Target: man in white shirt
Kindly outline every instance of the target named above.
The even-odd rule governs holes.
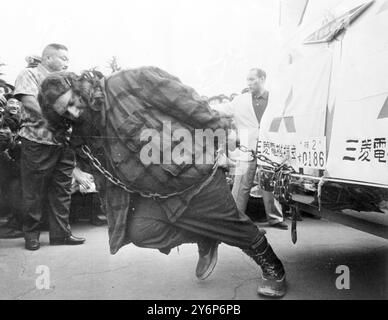
[[[265,88],[266,74],[263,70],[255,68],[249,71],[247,81],[249,91],[238,96],[236,96],[232,102],[220,105],[214,108],[228,114],[233,115],[238,132],[241,144],[250,149],[256,150],[259,133],[260,123],[268,103],[269,93]],[[257,160],[253,158],[252,154],[238,151],[231,153],[232,157],[236,160],[236,168],[235,177],[232,194],[240,211],[245,212],[249,197],[250,191],[253,186],[257,165]],[[269,225],[280,229],[287,230],[288,226],[284,223],[284,219],[279,205],[275,205],[273,194],[262,189],[263,200],[267,218]]]

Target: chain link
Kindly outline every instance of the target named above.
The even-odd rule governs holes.
[[[180,195],[194,188],[197,185],[193,185],[181,191],[163,195],[158,193],[145,192],[129,187],[119,179],[113,176],[101,163],[92,153],[90,149],[87,145],[82,145],[82,150],[91,162],[94,167],[107,179],[113,184],[121,188],[127,192],[133,194],[138,194],[143,197],[147,198],[158,199],[167,199],[171,197]],[[211,176],[215,176],[214,175],[218,168],[218,163],[217,165],[218,156],[213,167]]]
[[[292,173],[296,172],[292,166],[288,165],[284,162],[279,164],[273,161],[267,157],[253,150],[248,149],[244,146],[240,146],[239,149],[243,152],[247,152],[251,153],[254,159],[258,159],[263,162],[270,164],[273,169],[273,174],[271,178],[270,186],[273,187],[273,193],[274,197],[280,204],[288,206],[291,210],[292,214],[292,219],[291,234],[292,242],[295,244],[297,240],[297,233],[296,229],[297,219],[297,213],[294,200],[293,201],[289,186],[290,186],[290,178]]]
[[[272,186],[273,184],[275,198],[284,203],[288,203],[292,200],[288,190],[289,174],[295,172],[293,167],[284,163],[278,163],[259,153],[242,145],[238,147],[243,152],[250,153],[255,158],[270,165],[273,169]],[[163,195],[163,194],[148,192],[144,192],[128,186],[119,179],[111,174],[92,153],[89,147],[83,144],[82,150],[91,162],[94,167],[107,179],[113,184],[132,194],[138,194],[143,197],[157,199],[167,199],[171,197],[180,195],[195,187],[195,185],[189,187],[181,191]],[[214,175],[218,167],[218,154],[213,168],[212,175]]]
[[[282,163],[278,163],[263,155],[258,152],[257,152],[252,149],[247,148],[246,146],[241,145],[237,148],[243,152],[252,154],[252,157],[257,159],[261,161],[262,162],[268,163],[271,167],[273,167],[275,172],[282,170],[282,171],[286,171],[295,172],[295,170],[292,166],[288,165],[284,162]]]
[[[292,197],[289,191],[289,180],[290,174],[296,172],[292,166],[288,165],[284,162],[282,163],[278,163],[273,161],[267,157],[257,152],[242,145],[240,145],[239,148],[242,152],[251,153],[252,157],[261,161],[269,164],[273,169],[273,174],[270,184],[273,188],[274,197],[281,203],[289,205],[292,201]]]

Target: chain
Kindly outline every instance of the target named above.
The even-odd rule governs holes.
[[[158,193],[145,192],[138,190],[129,187],[119,179],[113,176],[101,163],[92,153],[90,149],[87,145],[82,145],[82,150],[91,162],[94,167],[107,179],[113,184],[121,188],[127,192],[133,194],[138,194],[143,197],[147,198],[158,199],[167,199],[171,197],[180,195],[186,192],[195,187],[195,184],[181,191],[163,195]],[[216,161],[212,171],[211,178],[215,173],[218,167],[217,162],[217,157]]]
[[[261,154],[260,154],[252,149],[249,149],[245,146],[241,145],[237,148],[243,152],[251,154],[253,158],[255,158],[261,161],[262,162],[268,163],[271,167],[273,167],[275,172],[282,171],[286,171],[295,172],[295,170],[292,166],[288,165],[284,162],[282,163],[278,163],[265,156]]]
[[[242,152],[249,153],[255,158],[263,162],[267,163],[273,168],[274,174],[272,178],[275,198],[285,203],[289,203],[291,199],[288,189],[289,174],[295,172],[293,167],[284,163],[278,163],[259,153],[240,144],[239,148]],[[89,147],[83,144],[82,150],[91,162],[94,167],[107,179],[113,184],[121,188],[127,192],[134,194],[134,193],[146,198],[161,199],[165,199],[182,194],[193,188],[195,186],[191,186],[181,191],[163,195],[158,193],[145,192],[129,187],[119,179],[111,174],[92,153]],[[217,156],[213,170],[212,175],[214,175],[218,167],[217,163],[218,157]]]
[[[292,166],[288,165],[284,162],[282,163],[278,163],[273,161],[267,157],[257,152],[242,145],[240,145],[239,148],[242,152],[249,153],[251,154],[253,158],[260,160],[262,162],[268,163],[273,169],[273,175],[271,179],[272,180],[270,185],[273,189],[274,197],[281,203],[289,205],[292,201],[291,195],[289,191],[289,178],[290,174],[296,172]]]
[[[297,233],[296,229],[297,219],[297,211],[289,189],[290,177],[292,173],[296,172],[292,166],[288,165],[284,162],[280,164],[259,153],[244,146],[239,145],[239,149],[243,152],[251,153],[252,157],[266,163],[270,164],[273,169],[273,175],[271,179],[270,187],[273,188],[273,194],[275,199],[279,201],[280,204],[288,206],[291,208],[292,215],[291,238],[293,243],[295,244],[297,240]]]

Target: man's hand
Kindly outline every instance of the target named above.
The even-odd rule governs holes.
[[[92,188],[94,184],[94,179],[93,175],[90,174],[81,170],[80,168],[76,167],[73,171],[73,176],[77,183],[81,186],[86,190],[88,190]]]
[[[226,156],[226,155],[223,149],[221,148],[216,152],[218,153],[217,162],[218,166],[221,168],[223,168],[229,170],[230,168],[235,166],[235,162]]]

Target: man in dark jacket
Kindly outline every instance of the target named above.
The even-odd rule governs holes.
[[[237,210],[223,171],[211,159],[215,151],[210,144],[203,145],[203,139],[191,139],[200,131],[213,133],[219,130],[226,133],[231,127],[231,119],[211,109],[206,101],[191,88],[181,83],[179,79],[156,67],[145,67],[140,69],[124,70],[105,78],[99,79],[87,72],[80,77],[69,73],[50,75],[42,84],[39,99],[43,112],[58,140],[67,140],[69,120],[76,122],[83,120],[84,133],[78,133],[87,138],[92,149],[96,139],[90,135],[91,127],[98,128],[99,139],[103,138],[107,170],[121,182],[108,183],[106,187],[105,200],[109,229],[110,253],[115,254],[122,246],[131,243],[141,247],[158,249],[167,254],[175,247],[184,243],[198,243],[199,252],[196,274],[199,279],[206,279],[214,269],[217,259],[217,247],[220,242],[239,247],[262,268],[262,277],[258,289],[259,294],[275,297],[283,296],[286,292],[285,273],[282,263],[275,254],[264,235],[245,214]],[[227,137],[220,135],[216,144],[226,143]]]

